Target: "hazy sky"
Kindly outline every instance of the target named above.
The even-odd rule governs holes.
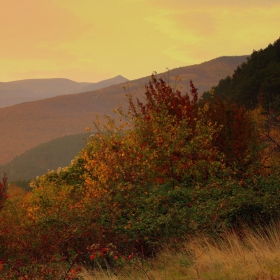
[[[0,0],[0,82],[32,78],[44,78],[63,77],[77,81],[94,82],[121,74],[128,79],[133,79],[150,75],[154,71],[163,72],[168,69],[200,63],[224,55],[241,55],[250,54],[254,50],[258,50],[277,40],[280,36],[280,0],[274,0],[169,0]]]

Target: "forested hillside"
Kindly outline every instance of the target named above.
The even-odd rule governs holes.
[[[25,152],[19,156],[15,157],[12,161],[6,164],[0,165],[0,169],[1,175],[4,171],[9,178],[9,181],[28,180],[35,179],[36,176],[41,176],[49,170],[56,170],[60,167],[64,167],[69,165],[71,161],[86,144],[89,137],[89,133],[84,133],[82,134],[72,135],[66,136],[41,144],[34,148]]]
[[[257,105],[260,105],[267,110],[268,107],[280,110],[280,39],[267,46],[267,48],[256,51],[252,53],[247,62],[243,62],[234,72],[234,74],[221,80],[218,85],[213,88],[215,95],[219,95],[228,100],[235,101],[243,105],[247,108],[256,108]],[[208,91],[204,96],[205,97],[211,93]]]
[[[263,154],[263,162],[265,162],[268,168],[276,162],[279,163],[280,153],[280,119],[279,115],[280,111],[280,38],[272,44],[270,44],[264,49],[254,51],[247,61],[238,66],[233,75],[221,80],[218,85],[212,88],[212,90],[204,93],[203,98],[213,102],[219,111],[219,107],[224,106],[222,100],[227,102],[234,103],[238,106],[242,106],[251,112],[258,126],[257,127],[260,139],[266,148]]]

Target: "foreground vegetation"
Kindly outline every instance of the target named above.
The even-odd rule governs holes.
[[[101,126],[99,120],[95,120],[96,132],[68,167],[49,172],[37,178],[31,184],[33,191],[23,197],[15,187],[9,198],[0,195],[2,208],[0,215],[0,277],[5,279],[75,279],[86,270],[99,274],[105,269],[113,277],[127,277],[121,276],[125,268],[141,271],[148,280],[162,273],[168,274],[160,264],[160,258],[168,254],[166,248],[162,251],[163,244],[170,244],[169,249],[175,259],[181,259],[179,269],[173,276],[195,272],[192,277],[199,279],[223,279],[223,273],[229,273],[238,265],[232,262],[228,265],[222,262],[230,251],[233,255],[239,252],[248,264],[258,243],[266,244],[276,242],[278,231],[268,230],[280,217],[280,199],[279,124],[280,120],[276,110],[264,110],[261,101],[256,108],[249,110],[238,103],[225,100],[213,92],[205,100],[199,100],[196,88],[190,81],[190,94],[183,94],[163,80],[153,75],[145,88],[145,100],[134,99],[132,95],[128,95],[129,108],[126,112],[119,108],[117,118],[106,117],[106,126]],[[263,271],[257,270],[252,272],[252,279],[278,279],[278,272],[270,263]],[[241,232],[243,223],[253,230],[249,233]],[[149,268],[148,264],[154,257],[158,268]],[[207,254],[216,255],[213,266],[207,258]],[[260,224],[264,229],[263,234],[256,238]],[[229,231],[237,233],[222,238]],[[273,246],[266,249],[273,255]],[[205,237],[196,238],[198,232]],[[147,264],[138,263],[148,259]],[[5,191],[4,180],[1,189]]]
[[[227,232],[215,239],[204,236],[197,236],[185,241],[174,241],[169,244],[164,244],[159,253],[153,258],[146,260],[139,258],[134,259],[119,270],[116,275],[109,270],[100,270],[93,272],[83,270],[82,274],[85,280],[98,279],[102,280],[115,279],[121,279],[126,280],[130,279],[177,280],[185,279],[216,280],[221,280],[225,279],[230,280],[240,279],[245,280],[280,280],[280,229],[278,224],[258,231],[253,231],[247,228],[239,229],[239,232]]]

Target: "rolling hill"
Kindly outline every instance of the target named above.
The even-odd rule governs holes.
[[[101,115],[105,114],[110,115],[113,108],[115,108],[120,104],[126,106],[124,86],[129,92],[141,95],[144,86],[149,80],[150,76],[120,84],[111,86],[97,90],[76,94],[71,94],[58,96],[42,100],[33,101],[2,108],[0,108],[0,151],[1,155],[0,160],[0,164],[4,164],[26,151],[35,147],[40,144],[62,136],[80,133],[84,132],[86,127],[91,127],[96,114]],[[177,68],[162,74],[158,74],[158,76],[165,76],[171,85],[176,83],[176,87],[184,91],[188,90],[189,79],[192,79],[200,94],[214,86],[223,78],[233,73],[237,66],[246,61],[248,56],[238,56],[234,57],[221,57],[196,65]]]
[[[98,82],[99,83],[81,83],[75,82],[71,80],[59,78],[53,79],[30,79],[17,81],[7,82],[0,82],[0,108],[31,101],[43,99],[52,97],[60,95],[71,94],[95,90],[110,86],[111,85],[122,83],[128,80],[120,75],[113,78]]]

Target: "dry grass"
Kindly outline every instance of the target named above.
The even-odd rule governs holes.
[[[229,232],[225,234],[218,240],[209,239],[204,236],[194,238],[187,242],[183,243],[179,250],[172,249],[173,246],[166,246],[158,255],[154,260],[145,261],[140,259],[134,260],[134,264],[124,267],[117,275],[104,271],[93,274],[85,271],[84,280],[100,279],[105,280],[111,279],[116,280],[125,279],[172,280],[188,280],[188,279],[209,280],[280,280],[280,227],[276,226],[256,232],[246,229],[239,235],[234,232]]]

